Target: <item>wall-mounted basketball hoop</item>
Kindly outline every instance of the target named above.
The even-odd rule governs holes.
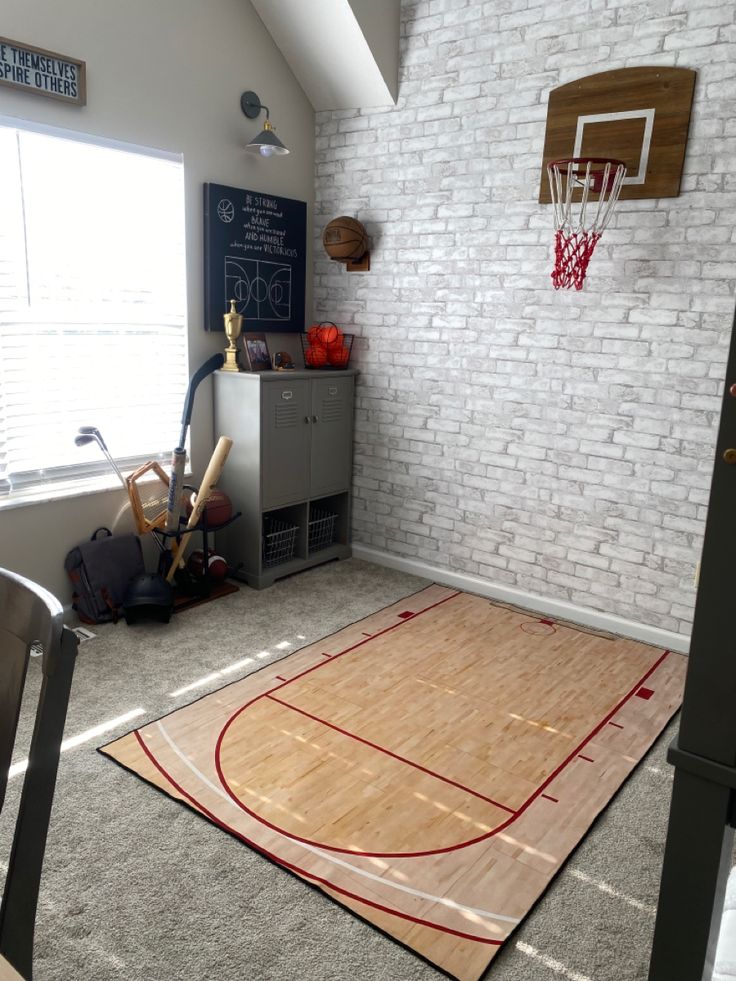
[[[540,179],[539,203],[555,203],[556,248],[553,281],[556,288],[582,287],[587,265],[600,235],[611,217],[618,200],[655,199],[679,195],[696,73],[690,69],[658,65],[616,69],[573,80],[550,91]],[[616,172],[619,164],[626,168],[622,176]],[[605,178],[606,163],[612,165]]]
[[[614,211],[626,174],[626,165],[620,160],[597,157],[567,158],[551,161],[547,166],[551,198],[554,208],[555,240],[555,263],[551,277],[555,289],[568,288],[582,289],[589,262],[595,248]]]

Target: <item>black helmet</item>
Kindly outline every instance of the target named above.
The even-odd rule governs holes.
[[[123,610],[126,622],[129,625],[143,619],[153,619],[161,622],[168,623],[173,611],[174,591],[172,586],[163,576],[156,574],[142,574],[133,579],[127,588],[123,601]]]

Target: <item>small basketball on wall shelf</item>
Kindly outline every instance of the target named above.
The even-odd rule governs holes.
[[[337,370],[347,368],[349,364],[353,339],[353,335],[344,333],[337,325],[332,322],[325,321],[318,324],[311,325],[305,334],[301,336],[305,367]]]
[[[349,216],[339,216],[328,223],[325,227],[322,234],[322,241],[326,252],[331,259],[345,263],[348,270],[356,270],[365,271],[370,268],[370,256],[368,250],[368,237],[365,229],[361,222]]]

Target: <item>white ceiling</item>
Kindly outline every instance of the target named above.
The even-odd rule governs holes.
[[[354,109],[394,105],[398,94],[399,0],[251,0],[253,6],[276,43],[315,110]]]

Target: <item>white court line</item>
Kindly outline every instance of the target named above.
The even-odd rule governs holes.
[[[518,924],[521,919],[466,906],[444,897],[438,897],[392,881],[376,874],[362,869],[306,843],[293,839],[289,840],[325,860],[347,869],[356,874],[375,881],[389,887],[444,906],[462,913],[466,912],[499,921]],[[237,804],[222,788],[215,785],[203,774],[194,765],[182,752],[167,733],[160,720],[156,724],[167,743],[180,760],[193,772],[198,779],[235,809],[242,816],[242,810]]]

